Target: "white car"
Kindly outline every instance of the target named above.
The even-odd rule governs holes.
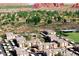
[[[11,49],[11,46],[8,46],[9,49]]]
[[[5,43],[2,44],[5,46]]]
[[[7,47],[8,46],[4,46],[5,50]]]
[[[5,42],[8,42],[7,38],[6,40],[5,38]]]
[[[11,44],[8,43],[7,45],[9,46]]]

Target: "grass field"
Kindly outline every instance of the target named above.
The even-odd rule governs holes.
[[[32,8],[32,6],[30,5],[26,5],[28,6],[0,6],[0,9],[6,9],[17,8],[22,8],[20,7],[28,8]]]
[[[75,42],[79,42],[79,33],[75,32],[70,32],[72,33],[65,33],[69,36],[66,36],[71,39],[71,40]]]

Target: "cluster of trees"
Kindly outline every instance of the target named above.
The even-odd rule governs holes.
[[[1,23],[0,24],[4,25],[8,24],[12,24],[12,25],[19,22],[20,21],[24,21],[24,23],[35,25],[41,24],[39,23],[42,21],[44,21],[42,22],[46,24],[50,24],[53,22],[51,21],[60,22],[65,22],[71,18],[79,18],[79,11],[72,12],[70,11],[64,11],[66,12],[58,11],[51,11],[41,10],[33,11],[35,10],[28,12],[30,11],[24,11],[13,13],[8,13],[4,14],[6,13],[1,13],[0,15],[0,19]],[[22,20],[20,20],[21,17]]]

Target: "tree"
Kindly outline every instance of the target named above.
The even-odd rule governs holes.
[[[74,12],[75,16],[79,17],[79,10]]]
[[[11,17],[11,20],[14,21],[15,19],[15,15],[14,13]]]
[[[62,19],[59,15],[57,18],[59,19],[56,21],[61,22],[61,18]]]
[[[62,56],[61,52],[57,52],[59,53],[55,54],[55,56]]]
[[[39,16],[32,16],[31,19],[27,19],[26,22],[27,23],[36,25],[39,24],[40,20],[41,20]]]
[[[56,28],[56,35],[59,36],[60,39],[63,34],[64,36],[64,34],[60,29],[59,27],[57,30]]]
[[[52,20],[47,20],[47,24],[51,24],[52,22]]]
[[[21,17],[26,17],[28,13],[29,12],[22,11],[21,12],[17,12],[18,16]]]

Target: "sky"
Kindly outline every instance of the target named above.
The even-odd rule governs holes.
[[[37,3],[79,3],[79,0],[0,0],[0,3],[32,3],[30,4]]]

